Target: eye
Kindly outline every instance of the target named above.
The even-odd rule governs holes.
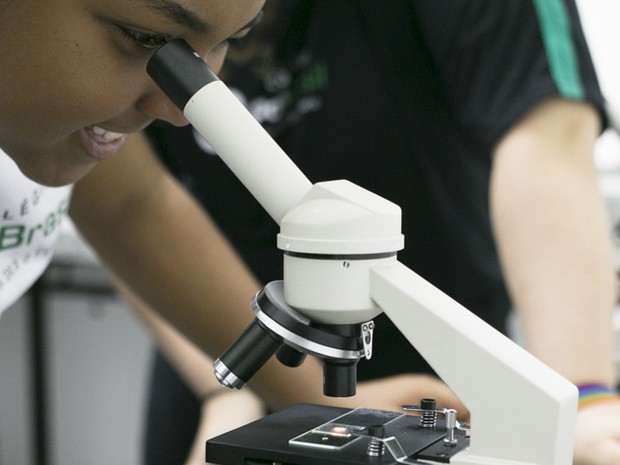
[[[242,40],[246,37],[244,36],[242,37],[231,37],[226,40],[225,40],[224,44],[225,43],[228,45],[234,45],[244,41]]]
[[[242,40],[251,32],[251,28],[247,28],[242,30],[238,32],[234,35],[228,38],[221,42],[218,46],[223,48],[236,45],[240,43],[244,43],[246,41]]]
[[[227,49],[229,46],[233,45],[241,39],[232,38],[228,38],[217,45],[216,49]]]
[[[158,34],[139,32],[119,25],[117,26],[123,37],[139,47],[149,50],[154,50],[159,48],[171,40],[171,36],[164,34]]]

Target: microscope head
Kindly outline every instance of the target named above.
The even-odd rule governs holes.
[[[314,185],[308,194],[282,220],[278,244],[284,255],[284,281],[272,282],[255,298],[253,304],[256,320],[251,326],[215,364],[216,375],[223,384],[238,387],[243,379],[247,380],[276,351],[280,361],[289,365],[298,363],[299,357],[295,354],[311,354],[322,360],[324,369],[323,386],[325,395],[340,397],[355,395],[357,364],[360,358],[371,358],[374,325],[371,320],[381,311],[370,296],[370,268],[395,263],[398,250],[402,248],[403,240],[400,230],[400,209],[393,204],[347,181],[333,181]]]

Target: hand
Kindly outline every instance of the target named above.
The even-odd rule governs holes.
[[[328,404],[347,408],[364,407],[398,412],[402,411],[401,406],[405,404],[419,404],[422,398],[435,398],[438,407],[456,409],[460,421],[468,421],[469,412],[447,385],[434,376],[419,374],[402,374],[365,382],[358,383],[356,396],[347,398],[325,398]]]
[[[610,403],[604,403],[583,408],[578,412],[576,426],[574,450],[574,460],[573,465],[615,465],[620,464],[620,401]]]
[[[244,425],[260,418],[264,415],[264,405],[258,396],[248,389],[237,391],[228,390],[227,388],[219,387],[215,394],[206,398],[202,405],[200,422],[193,446],[185,465],[205,465],[205,448],[206,440],[210,438]]]

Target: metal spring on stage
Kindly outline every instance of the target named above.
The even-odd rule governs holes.
[[[433,399],[422,399],[420,407],[421,407],[420,426],[422,428],[434,428],[436,424],[437,413],[436,410],[436,401]]]
[[[369,456],[377,457],[380,456],[384,455],[385,445],[379,440],[375,439],[371,439],[368,445],[367,454]]]
[[[370,440],[367,449],[367,455],[373,457],[378,457],[384,455],[385,451],[385,444],[381,439],[384,437],[385,433],[384,427],[381,425],[371,425],[369,429]]]

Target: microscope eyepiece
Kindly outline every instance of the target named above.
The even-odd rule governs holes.
[[[219,80],[200,56],[196,54],[189,44],[182,39],[177,39],[167,43],[155,52],[147,64],[147,72],[173,102],[183,111],[187,103],[201,88],[210,83]]]

